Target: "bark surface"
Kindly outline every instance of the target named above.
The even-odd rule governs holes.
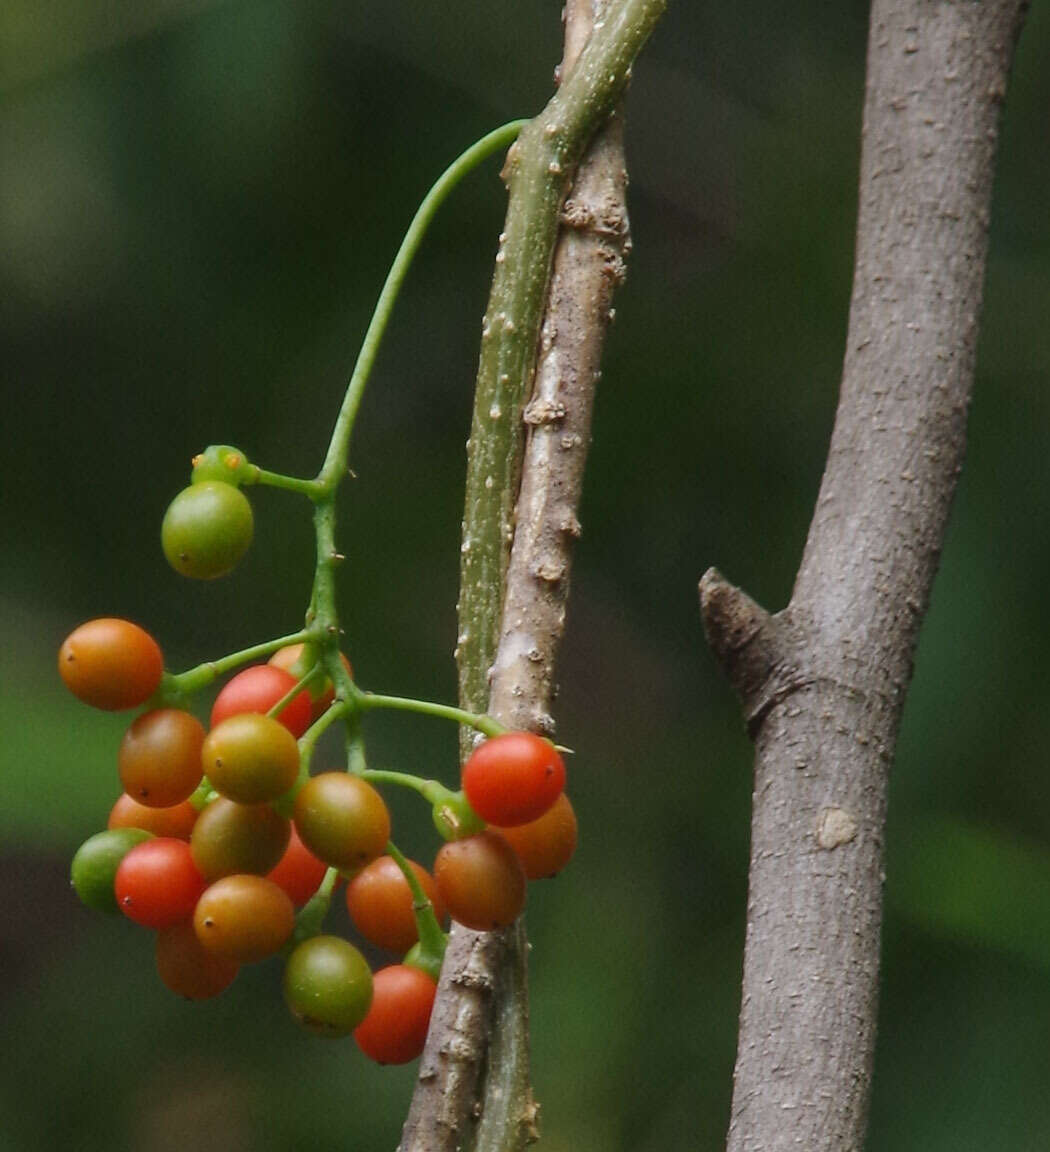
[[[496,652],[488,680],[488,712],[510,727],[553,734],[552,705],[557,654],[563,632],[573,544],[581,531],[577,515],[601,356],[614,290],[623,279],[629,243],[622,122],[615,112],[593,138],[577,169],[572,189],[561,210],[562,229],[554,252],[531,397],[521,414],[526,433],[513,541],[508,563]],[[538,1107],[532,1099],[529,1070],[525,929],[521,922],[504,933],[478,933],[453,925],[431,1028],[401,1146],[402,1152],[450,1152],[467,1146],[482,1152],[511,1152],[537,1139]],[[560,71],[570,70],[606,5],[598,0],[569,0],[566,6],[565,51]]]
[[[941,0],[874,0],[871,17],[855,272],[840,401],[824,476],[790,605],[771,616],[712,569],[701,580],[701,606],[708,638],[741,697],[756,754],[747,932],[739,1042],[728,1152],[855,1152],[864,1142],[874,1049],[887,783],[920,625],[926,611],[965,445],[966,417],[973,379],[999,116],[1025,3],[1015,0],[976,3]]]

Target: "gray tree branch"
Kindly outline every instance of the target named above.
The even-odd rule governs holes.
[[[855,274],[840,400],[823,481],[790,605],[770,616],[711,569],[701,581],[701,604],[708,638],[741,697],[756,751],[748,918],[739,1042],[728,1152],[841,1151],[861,1149],[866,1124],[875,1037],[886,789],[920,625],[926,611],[965,445],[966,415],[972,386],[1000,108],[1026,4],[1022,1],[875,0],[871,14]]]

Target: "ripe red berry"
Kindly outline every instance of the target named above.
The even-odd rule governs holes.
[[[370,942],[389,951],[402,954],[408,951],[418,940],[412,892],[399,866],[391,856],[381,856],[366,866],[348,882],[346,894],[347,907],[357,929]],[[439,923],[446,913],[433,878],[420,864],[410,860],[409,864],[431,902]]]
[[[354,1031],[355,1040],[366,1056],[381,1064],[404,1064],[418,1057],[424,1048],[437,987],[434,981],[418,968],[405,965],[395,965],[378,970],[373,976],[373,993],[371,1006],[363,1021]]]
[[[226,683],[217,696],[211,712],[210,725],[213,729],[230,717],[243,713],[266,713],[295,687],[297,680],[283,669],[269,664],[246,667]],[[303,734],[311,721],[312,704],[309,692],[305,689],[295,695],[276,717],[296,738]]]
[[[302,906],[314,895],[324,878],[327,868],[325,863],[312,854],[303,843],[297,831],[293,826],[288,844],[282,858],[267,875],[268,879],[286,892],[296,906]]]
[[[573,808],[566,794],[562,793],[551,807],[538,819],[527,824],[509,828],[500,828],[493,826],[491,830],[506,839],[517,855],[529,880],[553,877],[570,861],[576,849],[578,833],[577,822]]]
[[[136,845],[124,857],[115,874],[114,890],[118,906],[124,914],[137,923],[150,928],[165,928],[190,918],[206,883],[192,860],[189,843],[183,840],[156,837]]]
[[[532,822],[548,810],[563,790],[565,782],[565,767],[560,755],[549,741],[530,732],[511,732],[487,740],[476,749],[464,764],[462,772],[463,789],[472,808],[484,820],[504,828]]]

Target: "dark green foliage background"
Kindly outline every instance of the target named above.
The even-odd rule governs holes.
[[[80,909],[66,886],[68,857],[101,824],[116,793],[115,748],[126,719],[88,713],[60,691],[52,656],[65,632],[91,615],[125,614],[151,627],[176,668],[297,626],[309,590],[311,530],[298,500],[281,492],[256,492],[257,543],[236,575],[210,586],[180,581],[160,556],[159,518],[205,443],[235,442],[268,467],[312,474],[385,269],[419,198],[447,161],[491,126],[542,107],[559,53],[558,1],[489,4],[295,0],[7,0],[0,12],[0,312],[4,397],[0,802],[1,1150],[375,1151],[394,1148],[414,1073],[373,1069],[352,1046],[302,1035],[285,1015],[273,964],[248,971],[225,998],[196,1008],[174,1000],[158,983],[144,933]],[[558,714],[584,832],[576,864],[530,897],[535,1075],[549,1152],[720,1148],[728,1117],[746,893],[750,751],[734,701],[703,644],[694,586],[712,562],[773,609],[785,605],[799,558],[833,419],[848,304],[867,5],[676,3],[637,68],[628,121],[635,252],[617,311],[598,407]],[[894,775],[888,837],[886,953],[870,1150],[1034,1150],[1050,1144],[1050,728],[1046,580],[1050,518],[1050,213],[1050,15],[1034,5],[1006,112],[970,451],[919,656]],[[342,516],[348,646],[363,686],[450,699],[464,449],[477,340],[504,199],[492,164],[445,209],[408,284],[362,412]],[[374,763],[455,778],[453,733],[431,721],[381,719],[369,735]],[[435,847],[425,816],[398,798],[399,838],[425,858]]]

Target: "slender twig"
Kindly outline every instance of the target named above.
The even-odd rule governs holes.
[[[965,443],[966,412],[973,380],[999,110],[1025,5],[1022,0],[991,0],[978,4],[930,4],[925,0],[875,0],[871,16],[855,274],[841,395],[825,473],[790,605],[773,617],[711,569],[700,584],[707,637],[742,698],[756,753],[745,968],[729,1152],[841,1152],[863,1146],[874,1049],[886,788],[920,625],[927,606]]]
[[[565,175],[565,162],[543,150],[573,118],[565,104],[580,97],[579,77],[601,77],[612,65],[600,65],[604,31],[613,27],[635,47],[613,55],[626,68],[662,9],[662,3],[593,5],[589,0],[574,0],[567,7],[565,82],[559,95],[523,135],[510,164],[511,201],[485,324],[470,453],[461,578],[459,660],[461,704],[480,710],[488,699],[490,714],[511,726],[552,732],[549,716],[555,659],[563,625],[571,546],[578,533],[577,509],[595,384],[612,289],[621,278],[628,237],[622,190],[625,178],[619,123],[614,120],[598,134],[579,167],[570,200],[561,205],[564,184],[553,190],[543,185]],[[402,1139],[403,1152],[436,1152],[471,1145],[479,1151],[514,1152],[536,1137],[536,1110],[529,1079],[525,933],[521,922],[506,933],[480,934],[454,928],[415,1096]],[[523,401],[530,386],[533,398],[523,412],[529,429],[512,551],[508,549],[511,509],[516,491]],[[549,291],[545,280],[552,253],[524,243],[532,235],[554,239],[559,205],[564,228],[555,253]],[[525,288],[534,293],[541,278],[545,297],[515,311]],[[603,117],[612,108],[623,83],[601,99]],[[604,22],[588,43],[595,8],[603,10]],[[468,752],[473,738],[464,732],[463,751]],[[534,387],[531,369],[538,350]]]

